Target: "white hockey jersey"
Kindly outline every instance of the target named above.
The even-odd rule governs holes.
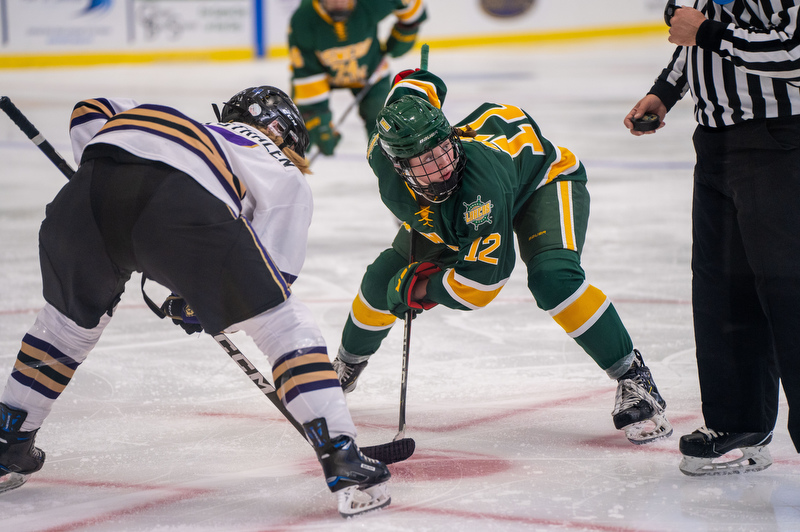
[[[98,143],[114,145],[138,157],[164,163],[189,175],[216,197],[228,205],[234,216],[243,216],[247,218],[272,259],[290,284],[298,276],[305,258],[308,231],[313,211],[313,202],[311,190],[304,176],[269,138],[258,130],[242,123],[199,123],[170,107],[148,104],[139,105],[135,100],[98,98],[79,102],[72,111],[70,134],[75,161],[79,164],[86,146]]]

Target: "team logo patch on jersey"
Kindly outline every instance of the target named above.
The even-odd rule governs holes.
[[[466,208],[464,215],[465,223],[472,224],[477,231],[479,226],[485,223],[492,224],[491,213],[493,205],[492,205],[491,201],[482,202],[479,194],[473,203],[462,203]]]

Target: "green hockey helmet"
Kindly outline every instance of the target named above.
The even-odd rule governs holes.
[[[377,127],[380,149],[392,163],[397,171],[408,183],[415,192],[436,203],[446,200],[459,187],[466,161],[460,141],[441,110],[437,108],[424,99],[413,95],[406,95],[381,110],[377,117]],[[443,148],[436,151],[436,156],[425,156],[428,161],[436,161],[434,173],[440,174],[439,169],[446,169],[450,172],[444,180],[431,179],[431,173],[426,173],[420,160],[423,156],[438,147]]]

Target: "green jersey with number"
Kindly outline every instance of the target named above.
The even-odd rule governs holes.
[[[538,126],[526,112],[515,106],[492,103],[484,103],[455,126],[460,127],[469,126],[478,133],[474,138],[461,138],[466,161],[462,182],[454,194],[442,203],[431,204],[415,195],[379,148],[377,134],[372,137],[368,152],[369,163],[378,178],[381,199],[394,215],[432,242],[446,246],[458,256],[455,262],[443,271],[432,276],[428,285],[427,299],[457,309],[475,309],[485,306],[498,294],[510,276],[515,264],[514,222],[535,190],[550,182],[567,180],[587,181],[583,164],[568,150],[554,145],[542,135]],[[412,74],[396,85],[390,94],[387,104],[407,94],[422,95],[426,93],[435,105],[445,98],[446,89],[440,79],[425,71]],[[518,235],[531,240],[538,235]]]

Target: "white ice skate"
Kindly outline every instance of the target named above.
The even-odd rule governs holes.
[[[336,492],[338,503],[338,510],[341,516],[347,518],[382,508],[390,505],[391,499],[387,482],[384,482],[364,489],[360,489],[356,486],[351,486]]]

